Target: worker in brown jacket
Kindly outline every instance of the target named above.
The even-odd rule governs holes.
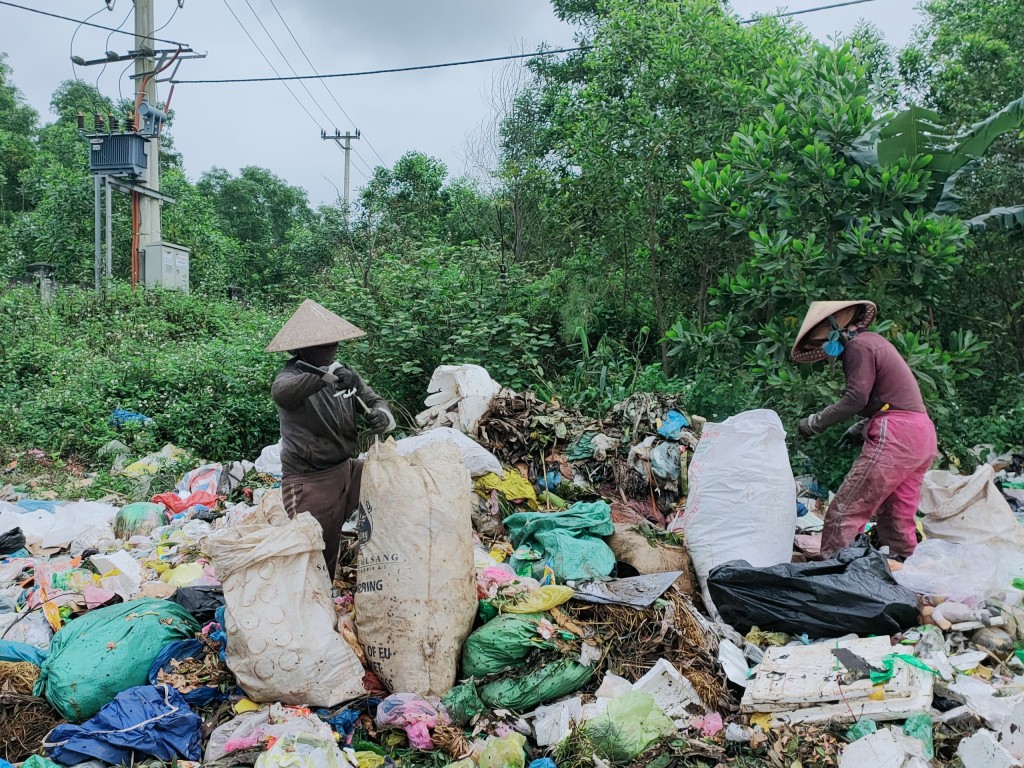
[[[288,351],[292,356],[277,375],[272,386],[272,395],[278,407],[281,434],[282,498],[289,517],[307,510],[322,526],[325,546],[323,553],[329,576],[333,578],[338,560],[342,525],[359,504],[362,463],[357,460],[357,416],[363,419],[370,430],[378,434],[394,430],[395,422],[387,403],[351,368],[335,360],[339,342],[365,336],[363,331],[311,300],[305,300],[268,346],[266,352]]]
[[[840,360],[845,374],[845,391],[839,401],[801,420],[798,429],[807,438],[858,415],[864,417],[845,432],[843,442],[863,445],[862,451],[829,506],[822,535],[821,554],[826,559],[853,542],[875,516],[880,542],[901,560],[913,553],[917,543],[915,520],[924,476],[937,455],[936,432],[911,369],[892,344],[880,335],[866,330],[878,312],[870,301],[831,301],[811,303],[791,353],[794,361],[809,363],[831,358]]]

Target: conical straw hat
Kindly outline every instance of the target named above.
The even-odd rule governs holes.
[[[365,332],[312,300],[306,299],[299,307],[266,348],[264,352],[281,352],[345,341],[365,336]]]
[[[808,344],[808,335],[820,324],[827,320],[830,316],[849,308],[856,308],[853,317],[859,325],[866,327],[873,321],[877,314],[876,304],[866,300],[849,300],[845,301],[820,301],[812,302],[803,321],[790,355],[795,362],[810,363],[826,359],[827,355],[820,344]],[[857,317],[858,309],[861,317]]]

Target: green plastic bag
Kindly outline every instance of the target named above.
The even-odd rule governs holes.
[[[464,684],[453,687],[442,697],[442,704],[448,712],[455,724],[462,726],[468,725],[474,717],[484,712],[485,708],[478,695],[475,684],[471,681]]]
[[[490,740],[481,755],[478,768],[524,768],[526,756],[524,750],[526,739],[521,733],[513,732],[502,737]]]
[[[616,764],[622,765],[630,763],[662,738],[676,733],[675,725],[649,694],[634,691],[623,694],[610,702],[604,714],[586,723],[586,731],[594,743],[599,755]]]
[[[922,742],[924,748],[923,751],[924,757],[928,760],[932,760],[934,756],[933,723],[930,715],[926,713],[921,713],[912,716],[906,720],[903,726],[903,731],[905,735],[915,738]]]
[[[611,518],[610,506],[604,501],[591,502],[578,502],[565,511],[545,513],[517,513],[504,520],[515,548],[526,546],[542,552],[542,558],[534,564],[535,576],[540,578],[544,563],[550,563],[559,584],[571,580],[580,581],[610,576],[615,564],[615,555],[601,537],[613,535],[614,528]]]
[[[93,716],[119,693],[129,688],[148,684],[148,671],[158,655],[169,642],[191,638],[200,629],[194,618],[178,605],[158,599],[141,599],[94,610],[72,621],[54,635],[48,657],[43,663],[34,690],[35,696],[43,696],[69,722],[78,723]]]
[[[518,712],[527,712],[539,705],[572,693],[583,687],[595,673],[595,668],[583,666],[571,658],[563,658],[519,677],[510,677],[487,683],[479,688],[479,695],[484,704],[493,709],[505,708]]]
[[[537,636],[537,624],[543,617],[539,614],[504,614],[493,619],[472,633],[463,645],[462,656],[463,676],[480,678],[521,665],[533,649],[552,647]]]
[[[871,734],[877,732],[877,725],[875,721],[868,719],[858,719],[852,727],[848,729],[845,735],[850,742],[854,742],[861,738]]]
[[[113,523],[113,530],[116,538],[126,540],[136,535],[149,535],[152,531],[166,523],[165,507],[159,504],[144,502],[138,502],[123,506],[118,512]]]

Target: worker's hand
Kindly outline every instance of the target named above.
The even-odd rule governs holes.
[[[837,443],[837,446],[843,448],[853,448],[861,446],[864,441],[864,430],[868,421],[864,420],[858,422],[847,429]]]
[[[812,417],[808,416],[798,422],[798,431],[803,437],[808,438],[813,437],[815,433],[811,425],[811,421]]]
[[[391,431],[396,427],[394,418],[390,412],[383,408],[375,408],[364,414],[365,419],[371,431],[376,434],[380,434]]]
[[[333,376],[335,380],[332,382],[338,390],[349,390],[358,387],[360,379],[357,373],[350,366],[334,361],[326,370],[325,380],[331,381],[327,376]]]

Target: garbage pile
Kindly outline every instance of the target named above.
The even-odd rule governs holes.
[[[117,469],[153,492],[148,502],[127,504],[33,499],[33,488],[13,489],[0,504],[0,760],[36,768],[135,764],[334,768],[450,765],[459,768],[570,768],[639,765],[908,766],[1012,766],[1024,764],[1024,529],[1004,495],[1015,481],[1013,467],[984,465],[971,476],[929,472],[921,505],[924,541],[904,564],[889,559],[865,538],[828,561],[813,559],[829,493],[807,477],[793,478],[782,423],[772,411],[752,411],[709,424],[668,395],[634,394],[599,420],[500,386],[481,367],[444,366],[432,378],[418,436],[373,444],[365,456],[360,508],[345,527],[347,545],[337,574],[325,573],[321,526],[306,512],[289,519],[280,500],[280,447],[268,446],[254,463],[202,464],[183,474],[172,491],[159,492],[157,473],[183,456],[174,446],[134,462],[116,451]]]

